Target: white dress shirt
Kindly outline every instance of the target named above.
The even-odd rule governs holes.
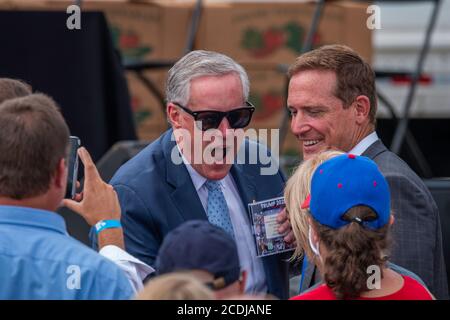
[[[140,260],[129,254],[120,248],[116,246],[112,245],[107,245],[99,251],[100,254],[113,262],[124,272],[130,283],[130,284],[135,292],[136,293],[143,289],[143,280],[151,273],[155,271],[154,269]]]
[[[374,131],[363,139],[352,149],[347,153],[351,154],[358,155],[360,156],[363,153],[374,143],[379,139],[376,132]]]
[[[262,261],[256,257],[256,250],[251,225],[245,208],[243,204],[232,176],[228,173],[223,179],[219,181],[223,193],[226,200],[230,216],[234,231],[235,239],[237,246],[241,269],[247,271],[247,281],[245,289],[246,293],[263,293],[267,292],[266,279]],[[208,190],[205,184],[207,179],[201,175],[182,157],[195,188],[206,213],[207,209]]]

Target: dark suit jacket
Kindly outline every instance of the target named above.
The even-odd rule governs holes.
[[[426,284],[429,290],[439,299],[448,299],[447,278],[443,254],[441,226],[437,206],[429,191],[422,181],[410,168],[406,163],[395,154],[389,151],[379,139],[362,154],[375,161],[389,184],[391,193],[391,206],[394,213],[395,221],[392,229],[393,235],[393,244],[391,256],[392,262],[417,274]],[[306,290],[316,282],[318,273],[313,265],[307,265],[301,291]]]
[[[187,170],[184,164],[176,165],[171,161],[171,153],[176,144],[171,139],[172,129],[168,131],[120,168],[112,179],[111,182],[118,194],[122,210],[122,223],[125,235],[126,251],[153,267],[160,246],[167,233],[187,220],[198,219],[207,219],[206,214]],[[271,176],[264,176],[260,175],[261,164],[234,164],[230,171],[236,184],[245,208],[251,202],[282,196],[285,180],[280,171]],[[262,258],[269,292],[280,298],[284,299],[288,298],[288,265],[285,254]],[[247,140],[242,148],[248,149],[249,142]]]

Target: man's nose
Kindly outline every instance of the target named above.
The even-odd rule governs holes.
[[[228,130],[232,129],[227,118],[225,117],[224,117],[219,125],[218,130],[220,130],[220,131],[224,138],[225,137],[227,133],[227,129]]]
[[[305,133],[310,130],[310,126],[303,116],[299,113],[296,114],[296,115],[292,117],[291,122],[291,131],[296,135],[300,135]]]

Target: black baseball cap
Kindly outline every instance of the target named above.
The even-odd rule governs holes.
[[[191,220],[182,224],[167,234],[159,250],[155,265],[157,275],[178,271],[200,270],[210,272],[214,277],[214,281],[209,285],[214,289],[220,289],[233,283],[240,279],[240,266],[237,247],[235,241],[223,230],[213,225],[205,220]]]

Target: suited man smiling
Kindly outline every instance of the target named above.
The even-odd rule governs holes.
[[[389,184],[391,192],[391,201],[395,219],[393,230],[394,247],[391,261],[415,273],[422,278],[430,290],[439,299],[449,298],[443,256],[441,228],[437,206],[430,193],[419,177],[396,155],[388,150],[378,138],[375,129],[377,104],[373,69],[356,52],[346,46],[330,45],[309,52],[297,58],[288,73],[290,79],[287,104],[291,115],[291,129],[298,139],[304,158],[307,159],[324,150],[335,149],[354,154],[366,156],[375,161]],[[305,290],[319,280],[312,264],[304,268],[304,275],[301,291]]]
[[[205,51],[194,51],[181,58],[169,71],[166,90],[167,116],[172,128],[121,167],[111,181],[118,194],[122,210],[122,224],[124,229],[126,250],[153,267],[160,246],[167,233],[187,220],[204,219],[222,228],[232,236],[237,244],[241,267],[248,275],[246,289],[248,293],[268,292],[280,298],[287,298],[288,286],[288,265],[284,254],[257,259],[247,203],[282,196],[285,179],[278,169],[273,175],[261,175],[261,164],[236,163],[223,160],[229,157],[234,158],[238,151],[248,151],[251,144],[248,140],[243,140],[241,148],[224,143],[217,143],[211,152],[214,161],[195,161],[195,156],[210,148],[211,142],[194,139],[199,136],[204,136],[207,130],[216,130],[225,137],[232,135],[234,130],[248,126],[254,109],[247,101],[249,93],[249,83],[247,74],[241,66],[227,56],[218,53]],[[286,233],[285,241],[290,242],[294,239],[286,216],[283,212],[279,217],[281,224],[280,231]],[[182,161],[177,162],[174,156],[181,152]]]

